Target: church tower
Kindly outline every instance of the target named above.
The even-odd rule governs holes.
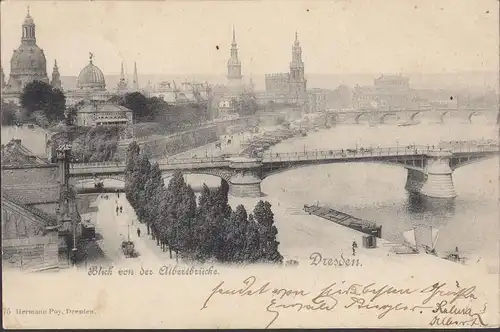
[[[138,76],[136,62],[134,62],[134,70],[133,77],[132,90],[133,92],[137,92],[139,91],[139,87]]]
[[[231,55],[227,63],[228,71],[228,82],[229,86],[234,88],[237,87],[241,87],[242,83],[241,67],[241,63],[238,57],[238,50],[235,35],[235,31],[233,26],[233,38],[231,46]]]
[[[121,70],[120,79],[117,85],[117,92],[121,94],[127,93],[128,91],[128,85],[125,76],[123,62],[122,62],[121,66]]]
[[[295,36],[295,40],[294,44],[292,48],[292,60],[290,64],[290,93],[299,101],[304,101],[307,96],[306,93],[306,87],[307,81],[304,74],[304,63],[302,60],[302,50],[300,44],[298,40],[298,35],[296,31]]]
[[[52,78],[50,83],[54,89],[55,88],[61,90],[62,88],[62,86],[60,78],[60,74],[58,69],[57,60],[55,60],[52,74]]]

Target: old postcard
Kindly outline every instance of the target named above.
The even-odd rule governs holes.
[[[1,1],[1,159],[2,307],[4,328],[20,329],[33,328],[173,328],[329,328],[364,327],[475,328],[500,326],[499,285],[499,1],[432,0],[328,1]]]

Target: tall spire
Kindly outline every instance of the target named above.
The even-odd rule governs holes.
[[[128,88],[126,78],[125,79],[124,66],[123,62],[122,60],[121,66],[121,70],[120,79],[117,85],[117,92],[120,93],[124,93],[128,92]]]
[[[132,87],[134,91],[138,91],[139,89],[138,76],[136,62],[134,62],[134,68],[133,81],[133,85]]]
[[[229,58],[227,63],[228,73],[228,77],[227,75],[229,85],[234,87],[236,86],[241,87],[241,81],[242,77],[241,72],[241,63],[238,57],[238,50],[235,35],[235,28],[233,24],[233,38],[231,46],[230,54],[230,58]]]
[[[120,80],[125,80],[125,76],[124,71],[123,61],[122,60],[121,67],[121,71]]]
[[[53,88],[61,89],[62,85],[61,86],[60,74],[58,69],[57,60],[55,60],[52,74],[52,78],[51,82],[50,82]]]

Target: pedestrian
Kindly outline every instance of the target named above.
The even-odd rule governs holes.
[[[123,209],[122,210],[122,206],[120,206],[120,213],[122,213]]]
[[[117,207],[116,205],[116,212],[118,216],[119,209],[118,205]]]
[[[137,236],[140,237],[140,232],[141,234],[140,228],[137,228]]]
[[[353,256],[355,256],[356,252],[356,248],[358,247],[356,241],[354,240],[352,244]]]

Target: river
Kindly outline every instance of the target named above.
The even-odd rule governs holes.
[[[320,203],[361,218],[372,220],[383,226],[383,239],[398,242],[402,241],[402,232],[416,227],[417,239],[422,243],[430,243],[430,226],[441,229],[436,248],[439,252],[453,250],[458,246],[460,250],[475,256],[494,256],[498,254],[499,225],[499,187],[498,183],[499,169],[498,157],[479,162],[457,169],[453,175],[457,197],[451,206],[447,206],[427,208],[412,199],[404,189],[407,173],[403,167],[378,164],[353,163],[312,166],[291,170],[271,176],[263,181],[262,190],[265,194],[294,206],[301,207],[305,204]],[[400,127],[393,125],[381,125],[373,127],[366,125],[343,125],[311,133],[306,137],[298,138],[283,142],[271,148],[271,153],[319,149],[333,149],[378,146],[383,147],[396,146],[437,144],[441,140],[457,140],[498,139],[498,126],[485,124],[464,124],[456,122],[447,124],[422,124],[414,126]]]

